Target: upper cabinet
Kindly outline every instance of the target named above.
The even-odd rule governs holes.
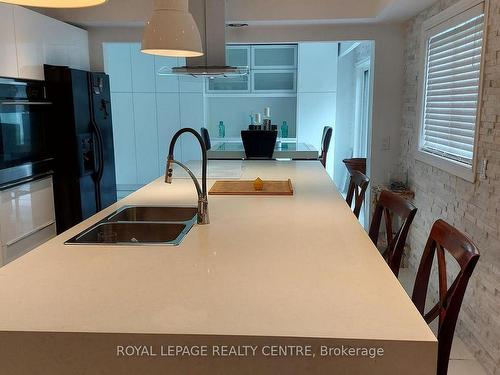
[[[213,78],[208,80],[207,89],[207,93],[212,94],[248,94],[267,95],[272,94],[273,96],[285,94],[290,95],[296,93],[297,69],[297,45],[230,45],[226,47],[226,61],[227,65],[238,67],[246,67],[250,70],[248,75],[235,77]]]
[[[4,76],[43,80],[44,76],[43,64],[61,65],[68,66],[72,68],[89,70],[90,66],[89,61],[88,36],[86,31],[19,6],[11,6],[0,4],[0,75]]]
[[[208,79],[207,88],[207,93],[222,93],[220,92],[229,93],[227,92],[236,93],[250,93],[250,84],[249,75],[234,77],[226,78],[212,78]],[[250,59],[251,47],[247,45],[235,45],[226,47],[226,65],[243,68],[249,68],[250,64]]]
[[[0,3],[0,76],[7,77],[18,77],[17,60],[15,37],[13,11],[13,6]]]
[[[297,45],[254,45],[252,48],[252,60],[251,69],[262,69],[266,70],[273,69],[277,69],[281,70],[286,69],[291,69],[293,70],[297,68]]]
[[[226,64],[230,66],[241,67],[250,67],[251,51],[251,46],[247,45],[232,45],[226,47]]]

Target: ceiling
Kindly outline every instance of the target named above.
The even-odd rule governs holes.
[[[269,25],[276,24],[346,23],[356,23],[399,22],[407,20],[429,6],[436,2],[436,0],[316,0],[312,1],[296,0],[227,0],[227,21]],[[153,8],[153,0],[110,0],[105,4],[94,8],[72,9],[35,9],[41,12],[64,21],[83,26],[118,26],[143,25],[150,15]]]

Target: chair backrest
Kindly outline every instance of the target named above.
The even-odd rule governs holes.
[[[203,140],[204,140],[206,147],[207,150],[210,150],[211,148],[211,143],[210,136],[208,130],[204,127],[202,127],[201,130],[201,135]]]
[[[349,187],[348,192],[346,199],[347,204],[351,207],[354,199],[354,205],[353,212],[358,219],[364,199],[366,191],[370,181],[368,177],[362,173],[358,171],[353,171],[351,174]]]
[[[326,165],[328,153],[330,146],[333,131],[332,127],[328,126],[324,127],[322,139],[321,143],[322,147],[320,156],[319,158],[323,166],[326,168]]]
[[[449,358],[456,324],[469,279],[480,257],[480,253],[472,241],[458,230],[442,220],[438,220],[434,224],[424,250],[416,278],[412,298],[415,305],[428,324],[439,317],[438,342],[438,375],[443,375],[447,374]],[[439,281],[439,302],[425,315],[425,303],[433,261],[436,253],[437,258]],[[458,263],[460,270],[454,281],[448,289],[447,282],[447,275],[445,251],[449,253]]]
[[[370,227],[369,235],[376,247],[377,246],[380,232],[380,228],[383,215],[386,229],[387,247],[384,252],[383,255],[394,274],[398,278],[399,271],[408,233],[417,211],[417,208],[407,200],[396,194],[389,191],[382,191],[377,203]],[[401,225],[399,229],[395,232],[393,227],[394,223],[394,217],[398,218]]]
[[[364,174],[366,174],[367,164],[367,159],[365,158],[352,158],[348,159],[344,159],[343,162],[346,166],[347,169],[349,173],[352,173],[352,171],[356,170]]]
[[[245,151],[246,159],[272,159],[277,139],[278,131],[256,131],[242,130],[241,135]]]

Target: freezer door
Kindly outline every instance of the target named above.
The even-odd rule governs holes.
[[[90,73],[91,77],[91,92],[93,111],[93,117],[98,129],[100,146],[100,175],[98,180],[100,196],[100,209],[104,209],[113,204],[117,201],[116,188],[115,162],[112,121],[110,88],[108,75],[101,73]]]

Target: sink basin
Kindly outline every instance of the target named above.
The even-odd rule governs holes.
[[[80,244],[171,244],[175,244],[182,239],[189,229],[184,223],[155,223],[133,222],[114,222],[112,223],[101,223],[93,227],[72,239],[67,243]]]
[[[112,215],[106,220],[116,222],[122,221],[127,222],[133,221],[136,222],[183,222],[192,220],[197,214],[197,208],[191,207],[164,207],[142,206],[125,206]]]
[[[125,206],[118,210],[66,242],[68,245],[83,244],[140,245],[179,245],[184,237],[186,236],[197,220],[197,209],[193,207]]]

